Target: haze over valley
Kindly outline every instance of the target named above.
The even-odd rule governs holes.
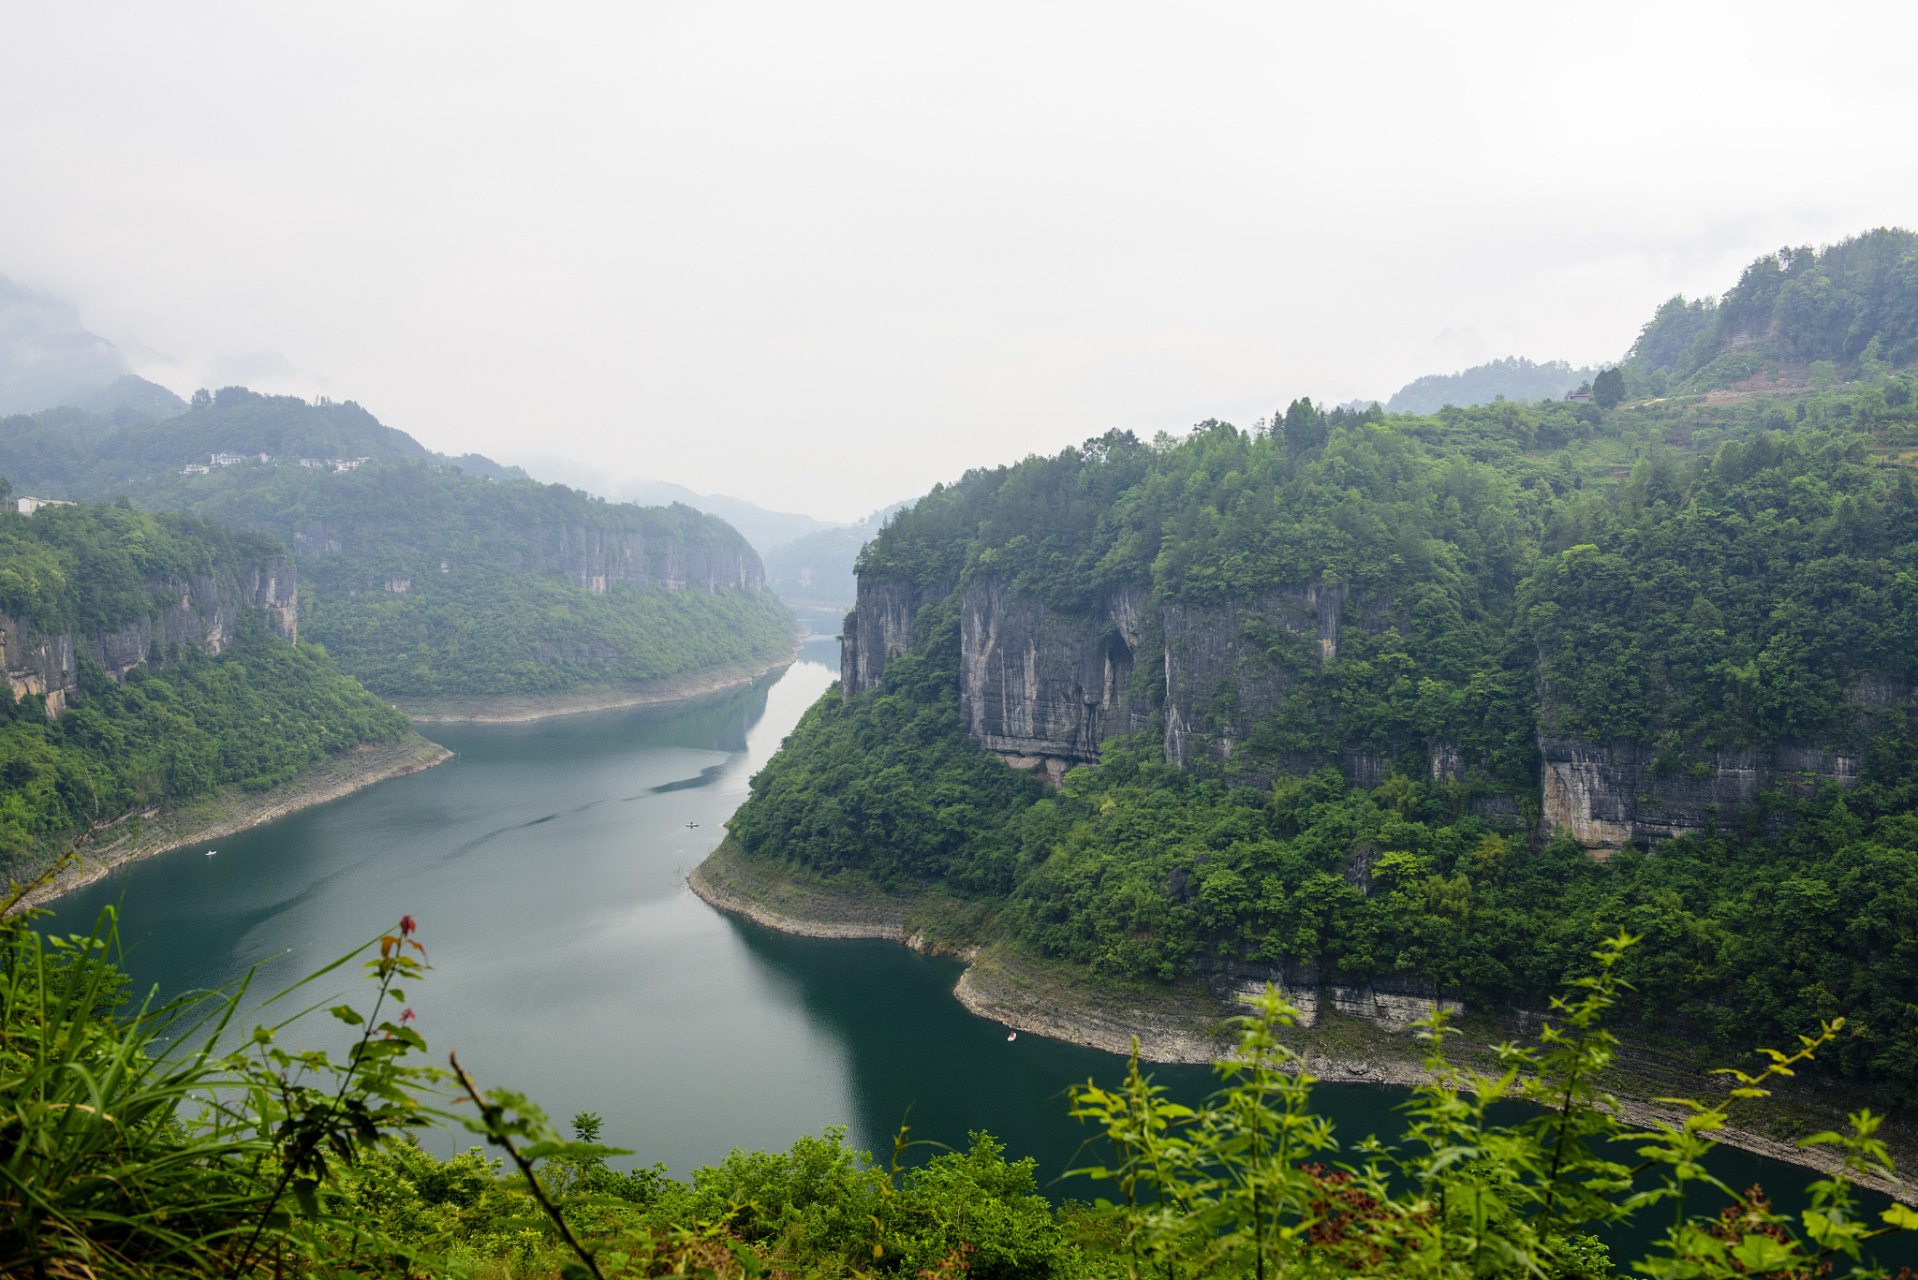
[[[197,1],[163,10],[72,4],[7,15],[0,84],[0,977],[0,1275],[63,1280],[648,1280],[1143,1280],[1884,1277],[1918,1266],[1918,168],[1898,130],[1914,113],[1913,10],[1873,5],[1658,8],[645,6],[253,8]]]

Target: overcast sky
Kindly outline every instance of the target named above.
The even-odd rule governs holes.
[[[1247,424],[1300,394],[1339,402],[1507,353],[1585,363],[1618,357],[1663,297],[1721,291],[1756,254],[1886,224],[1918,225],[1917,5],[991,4],[85,4],[0,8],[0,274],[73,300],[85,322],[178,392],[227,383],[355,400],[435,448],[515,457],[566,454],[614,475],[651,476],[826,518],[850,518],[962,472],[1121,427],[1148,435],[1216,416]]]

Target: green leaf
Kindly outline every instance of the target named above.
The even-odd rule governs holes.
[[[1753,1235],[1746,1237],[1731,1250],[1731,1256],[1750,1272],[1769,1272],[1782,1270],[1792,1263],[1797,1256],[1795,1250],[1788,1249],[1769,1236]]]

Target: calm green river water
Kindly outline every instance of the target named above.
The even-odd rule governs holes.
[[[1124,1068],[1120,1058],[1027,1034],[1008,1044],[1003,1027],[970,1016],[949,994],[961,967],[887,943],[790,938],[717,913],[691,894],[683,878],[717,843],[750,778],[839,671],[837,642],[815,637],[794,667],[758,688],[664,711],[603,712],[519,726],[427,726],[431,737],[460,753],[457,760],[236,836],[164,854],[62,900],[48,931],[86,931],[104,906],[117,903],[135,987],[167,995],[232,983],[257,965],[262,993],[288,984],[412,913],[435,970],[406,994],[436,1055],[453,1048],[483,1086],[515,1086],[539,1101],[558,1122],[583,1109],[605,1116],[604,1140],[682,1173],[738,1148],[786,1148],[797,1135],[843,1124],[858,1148],[890,1151],[890,1136],[908,1116],[915,1136],[960,1145],[979,1128],[1036,1159],[1052,1196],[1091,1195],[1090,1183],[1056,1181],[1089,1135],[1065,1115],[1063,1088],[1092,1076],[1113,1084]],[[1328,1084],[1320,1098],[1347,1138],[1396,1129],[1396,1091]],[[1811,1174],[1727,1150],[1717,1172],[1736,1187],[1760,1180],[1782,1204]],[[1206,1069],[1158,1067],[1156,1075],[1191,1100],[1211,1087]],[[343,1050],[337,1022],[320,1017],[303,1034]],[[342,970],[302,1003],[358,991]],[[426,1140],[445,1155],[457,1139],[445,1131]]]

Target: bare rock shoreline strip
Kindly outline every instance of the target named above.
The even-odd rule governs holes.
[[[1194,1008],[1165,1011],[1040,976],[1002,946],[955,951],[967,964],[952,994],[971,1013],[1018,1031],[1128,1056],[1136,1036],[1142,1062],[1204,1064],[1221,1060],[1231,1047],[1225,1034],[1210,1034],[1189,1015],[1208,1012]],[[686,877],[691,890],[710,905],[776,931],[815,938],[882,938],[927,951],[924,939],[909,930],[910,902],[904,899],[864,898],[829,904],[830,919],[812,918],[825,903],[819,890],[798,889],[744,873],[729,841]],[[1413,1088],[1432,1079],[1407,1044],[1405,1056],[1369,1055],[1364,1061],[1333,1059],[1312,1046],[1308,1035],[1300,1050],[1312,1075],[1324,1082]],[[1714,1135],[1724,1145],[1826,1174],[1838,1172],[1842,1161],[1827,1147],[1806,1148],[1734,1127]],[[1683,1112],[1621,1095],[1614,1113],[1626,1124],[1643,1127],[1683,1121]],[[1868,1176],[1857,1184],[1918,1206],[1918,1186]],[[1216,1025],[1235,1011],[1220,1004],[1207,1020]]]
[[[793,664],[799,652],[799,638],[795,638],[789,654],[770,662],[723,667],[664,679],[623,685],[599,686],[558,694],[521,697],[493,697],[394,704],[413,723],[522,723],[589,712],[678,703],[745,687]]]
[[[22,900],[20,908],[42,905],[101,879],[127,864],[187,845],[222,838],[353,793],[381,781],[422,771],[452,758],[453,752],[410,731],[400,742],[384,747],[365,746],[349,751],[256,796],[247,796],[232,788],[179,810],[164,810],[146,816],[119,838],[81,850],[80,862]]]

